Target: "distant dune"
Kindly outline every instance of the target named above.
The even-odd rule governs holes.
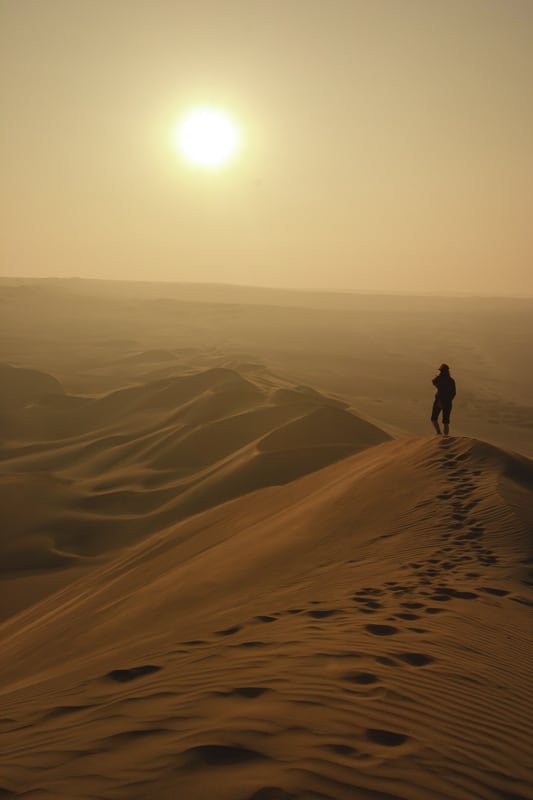
[[[36,402],[44,403],[48,397],[56,398],[64,393],[60,383],[50,375],[33,369],[16,368],[9,365],[0,365],[0,381],[2,388],[0,396],[0,414],[5,417],[9,414],[26,409]]]
[[[431,379],[442,360],[450,364],[459,389],[453,416],[453,434],[479,438],[533,457],[533,372],[528,368],[533,332],[533,298],[461,297],[420,297],[322,292],[301,292],[253,287],[144,282],[0,279],[0,362],[52,374],[70,395],[104,394],[131,385],[215,367],[230,367],[244,374],[248,365],[260,365],[291,383],[310,385],[321,392],[341,396],[355,412],[396,436],[428,435],[432,392]]]
[[[2,615],[10,614],[25,602],[19,578],[25,586],[29,575],[40,574],[43,593],[79,576],[79,570],[93,567],[100,559],[185,517],[264,486],[280,485],[389,438],[385,432],[351,414],[342,402],[304,387],[293,386],[269,376],[264,370],[244,376],[233,370],[219,368],[133,386],[96,398],[68,396],[52,377],[32,371],[4,368],[3,375],[12,413],[4,412],[4,442],[0,449],[0,486],[2,514],[0,548],[2,578],[10,580],[8,595],[2,601]],[[35,582],[30,602],[36,600]]]
[[[474,440],[437,438],[383,443],[283,486],[264,489],[200,513],[144,541],[72,585],[2,625],[2,775],[5,796],[166,798],[264,800],[295,798],[531,798],[531,660],[529,654],[532,594],[528,569],[533,519],[530,462]]]
[[[531,609],[533,605],[533,440],[532,374],[527,370],[533,309],[530,301],[350,296],[209,287],[76,281],[0,281],[0,798],[50,800],[533,800]],[[459,385],[450,437],[427,436],[433,372],[446,353]]]

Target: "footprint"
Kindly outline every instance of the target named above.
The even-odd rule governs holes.
[[[510,594],[510,592],[506,590],[490,587],[478,587],[479,591],[481,591],[492,595],[504,597]]]
[[[323,747],[337,754],[345,756],[350,756],[357,752],[356,749],[348,745],[338,744],[327,744],[322,746]],[[296,796],[291,795],[291,799]]]
[[[349,672],[340,677],[345,680],[359,684],[366,685],[372,684],[378,682],[378,677],[372,673],[364,672]]]
[[[126,669],[118,669],[110,671],[105,677],[109,678],[114,681],[122,683],[131,681],[144,676],[161,670],[162,667],[155,665],[144,665]]]
[[[368,632],[374,635],[381,636],[387,636],[395,634],[399,632],[398,628],[389,625],[371,624],[367,624],[365,627]]]
[[[230,647],[238,648],[248,648],[263,647],[268,646],[269,643],[261,641],[254,640],[252,641],[241,642]]]
[[[357,601],[358,602],[365,605],[367,608],[374,609],[378,609],[382,607],[382,605],[380,602],[373,600],[363,600],[358,598]]]
[[[423,604],[418,602],[402,602],[400,605],[403,607],[410,609],[418,609],[423,608]]]
[[[408,620],[415,620],[420,618],[419,615],[407,612],[402,612],[395,615],[396,619],[397,618]]]
[[[220,636],[227,636],[232,635],[236,633],[241,630],[241,626],[233,626],[226,629],[218,631],[215,632],[215,635]]]
[[[317,619],[320,619],[329,617],[339,613],[339,609],[324,609],[322,610],[316,610],[306,611],[307,615]]]
[[[396,747],[405,743],[408,738],[406,735],[396,732],[380,729],[369,728],[365,732],[365,736],[367,740],[375,744],[378,744],[387,747]]]
[[[475,599],[479,597],[476,593],[465,591],[459,591],[453,588],[439,587],[439,591],[450,596],[455,599],[469,599],[467,600]]]
[[[375,660],[376,662],[386,666],[397,667],[399,666],[397,662],[393,660],[393,659],[386,656],[375,656]]]
[[[91,705],[79,705],[77,706],[59,706],[44,714],[43,719],[52,719],[66,715],[71,714],[94,707]],[[2,798],[1,790],[0,792],[0,798]]]
[[[411,653],[407,652],[409,653],[397,654],[400,659],[413,666],[420,667],[434,662],[435,658],[429,655],[421,653]]]
[[[167,735],[173,732],[167,728],[147,728],[145,729],[134,729],[113,734],[102,739],[102,743],[108,744],[114,746],[117,744],[127,745],[136,741],[137,740],[153,736],[159,736],[163,734]]]
[[[458,542],[466,542],[475,540],[480,538],[480,535],[476,532],[471,532],[473,531],[470,532],[462,535],[456,538],[457,543]]]
[[[214,745],[202,745],[190,748],[182,754],[188,756],[191,761],[199,763],[206,766],[220,766],[231,765],[263,759],[263,755],[255,751],[242,747],[212,744]]]
[[[511,600],[515,602],[529,607],[533,607],[533,601],[523,597],[512,597]]]
[[[254,618],[259,622],[266,623],[272,622],[277,620],[277,617],[266,615],[259,615]]]
[[[436,614],[443,613],[445,610],[443,608],[431,607],[427,607],[424,611],[428,614]]]

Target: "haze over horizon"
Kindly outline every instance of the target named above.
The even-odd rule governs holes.
[[[12,276],[101,278],[231,284],[358,292],[533,295],[533,238],[528,214],[533,202],[533,111],[530,100],[533,95],[533,4],[516,0],[451,0],[445,4],[420,0],[325,3],[301,0],[269,8],[257,3],[203,0],[192,5],[162,0],[88,4],[63,0],[17,2],[1,2],[2,184],[0,194],[2,274]],[[182,160],[172,141],[177,120],[189,109],[207,105],[224,109],[242,130],[242,145],[233,160],[218,171],[201,171]]]
[[[532,693],[533,371],[528,368],[533,337],[533,0],[89,0],[0,0],[0,171],[0,800],[177,800],[533,800]]]

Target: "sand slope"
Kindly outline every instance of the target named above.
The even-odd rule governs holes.
[[[11,405],[3,412],[4,436],[0,448],[0,584],[2,588],[0,619],[69,582],[113,553],[188,516],[261,487],[282,484],[389,438],[383,431],[350,413],[342,401],[284,381],[262,370],[242,374],[234,370],[217,368],[141,383],[97,397],[68,395],[52,377],[30,370],[5,368],[2,373]]]
[[[529,461],[472,439],[437,438],[383,443],[284,485],[262,489],[205,511],[157,533],[1,626],[0,796],[30,798],[185,798],[189,800],[390,799],[518,800],[532,797],[530,614],[531,596],[532,467]]]

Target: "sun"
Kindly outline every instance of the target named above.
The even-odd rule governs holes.
[[[185,114],[176,128],[175,141],[177,147],[185,159],[195,165],[209,169],[220,167],[231,159],[236,153],[240,144],[240,131],[229,115],[222,110],[206,107],[194,109]]]

